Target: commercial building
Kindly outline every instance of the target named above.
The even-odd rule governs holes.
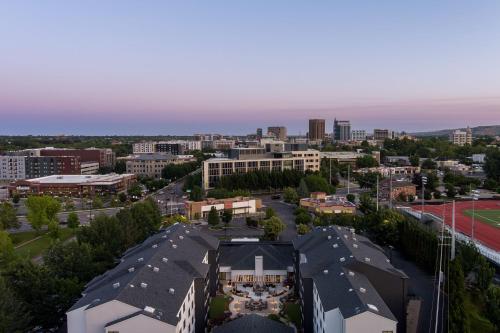
[[[311,212],[322,214],[320,213],[329,214],[356,214],[356,205],[348,201],[345,196],[327,195],[323,192],[312,192],[309,198],[301,198],[299,203],[300,207],[306,208]]]
[[[77,175],[81,173],[81,161],[79,156],[30,156],[25,158],[25,171],[27,179],[44,177],[54,175]]]
[[[351,130],[351,140],[354,141],[360,142],[361,141],[365,141],[367,138],[367,134],[365,130]]]
[[[32,179],[20,180],[13,182],[9,185],[10,196],[16,193],[25,196],[33,194],[45,194],[63,196],[67,195],[74,196],[81,196],[98,194],[103,193],[117,193],[125,191],[137,181],[135,175],[129,174],[109,174],[105,175],[55,175]]]
[[[260,198],[239,197],[218,199],[209,198],[202,201],[185,201],[185,211],[188,219],[206,219],[213,206],[220,215],[225,210],[230,210],[234,216],[245,215],[252,215],[257,213],[262,208],[262,202]]]
[[[264,148],[236,148],[228,154],[234,158],[212,158],[204,161],[202,166],[203,184],[203,188],[207,189],[215,187],[221,177],[239,173],[245,173],[258,170],[270,171],[297,170],[302,172],[311,171],[319,171],[320,166],[319,151],[315,150],[283,152],[266,153]]]
[[[461,130],[454,130],[450,135],[450,141],[454,144],[461,146],[466,145],[464,144],[472,145],[472,131],[469,126],[465,131]]]
[[[334,161],[339,164],[349,164],[354,167],[356,166],[356,162],[358,158],[363,157],[369,155],[373,157],[380,164],[380,151],[374,151],[370,154],[363,153],[359,152],[341,151],[337,151],[335,152],[321,152],[320,155],[321,159],[325,158],[326,159],[330,159]]]
[[[407,166],[411,165],[410,159],[409,156],[385,156],[384,159],[384,163],[390,165]]]
[[[325,119],[309,119],[309,129],[308,136],[310,141],[323,141],[325,138]]]
[[[256,132],[256,136],[258,140],[259,139],[262,138],[263,134],[263,132],[262,128],[257,128]]]
[[[25,156],[8,155],[2,155],[0,158],[0,180],[9,180],[26,179]]]
[[[336,141],[345,142],[351,140],[351,128],[350,121],[344,120],[340,120],[334,119],[334,132],[333,130],[334,136],[334,140]]]
[[[163,153],[167,153],[175,155],[181,155],[188,151],[201,150],[202,148],[202,142],[198,140],[169,140],[171,141],[145,142],[139,142],[133,144],[133,154],[140,154]]]
[[[393,133],[391,130],[387,129],[374,129],[374,133],[373,137],[375,141],[383,141],[386,139],[392,139],[393,137]]]
[[[98,162],[100,167],[113,168],[115,164],[116,160],[115,153],[111,149],[107,148],[99,148],[77,149],[70,149],[48,148],[40,149],[40,156],[44,156],[59,157],[69,156],[78,157],[80,162]]]
[[[406,332],[407,276],[401,271],[394,268],[382,250],[373,244],[366,238],[355,233],[353,229],[335,226],[319,227],[293,241],[295,273],[295,288],[299,293],[304,332],[322,333],[327,332],[353,333],[366,332]]]
[[[271,134],[276,138],[280,140],[286,140],[287,138],[287,128],[283,126],[271,126],[273,127],[268,127],[268,134]]]
[[[158,153],[151,154],[141,154],[128,156],[125,160],[126,160],[126,172],[140,176],[149,177],[158,179],[161,178],[162,171],[167,165],[172,164],[181,164],[191,160],[190,158],[184,159],[178,156],[170,154]]]
[[[236,143],[235,140],[223,139],[217,139],[219,140],[214,140],[209,142],[209,145],[205,148],[210,148],[216,150],[229,150],[235,147]]]
[[[68,333],[109,333],[116,332],[179,333],[204,333],[206,328],[210,298],[216,295],[218,281],[217,277],[219,241],[194,227],[177,224],[152,236],[141,244],[126,251],[118,265],[104,274],[95,278],[88,283],[81,299],[74,304],[67,312]]]
[[[377,167],[356,169],[355,172],[360,173],[379,173],[383,177],[390,177],[391,175],[396,178],[411,178],[415,173],[420,173],[421,167],[405,166],[396,167],[388,166],[381,166]]]
[[[396,180],[391,182],[389,179],[386,179],[381,181],[379,185],[380,187],[380,198],[383,200],[396,200],[402,198],[407,198],[411,196],[414,197],[416,196],[416,185],[410,182],[406,181],[400,181]]]

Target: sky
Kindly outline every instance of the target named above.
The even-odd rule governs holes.
[[[90,135],[161,134],[183,135],[201,132],[236,134],[254,133],[257,127],[284,125],[290,134],[306,134],[309,118],[327,119],[327,131],[331,131],[334,118],[351,120],[352,129],[390,128],[396,130],[415,131],[483,125],[500,124],[500,1],[426,1],[371,1],[219,0],[203,1],[176,0],[162,1],[28,1],[0,1],[0,134],[86,134]]]

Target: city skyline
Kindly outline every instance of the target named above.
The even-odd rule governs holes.
[[[326,118],[326,132],[331,133],[334,118],[350,120],[353,129],[387,128],[411,132],[496,124],[500,124],[500,44],[499,2],[491,1],[470,4],[448,1],[437,4],[426,1],[415,3],[387,2],[383,4],[296,3],[291,6],[288,2],[216,3],[189,3],[183,2],[153,3],[147,6],[129,2],[103,3],[98,2],[70,3],[54,1],[43,3],[31,2],[0,4],[0,36],[3,41],[0,66],[0,115],[2,119],[1,134],[87,134],[92,135],[161,134],[188,135],[196,132],[251,133],[258,127],[285,125],[290,134],[306,134],[309,118]]]

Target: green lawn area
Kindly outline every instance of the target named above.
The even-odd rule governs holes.
[[[224,311],[228,310],[229,306],[229,297],[227,296],[217,296],[213,298],[212,298],[209,310],[209,318],[212,319],[223,318],[224,316]]]
[[[35,238],[47,232],[45,229],[44,231],[42,231],[38,234],[34,231],[30,231],[15,233],[10,234],[10,237],[12,241],[14,246],[18,246],[17,245],[25,242]]]
[[[299,304],[291,303],[285,303],[284,305],[285,309],[285,313],[288,318],[296,327],[300,327],[302,318],[301,315],[300,306]]]
[[[493,333],[495,332],[495,328],[488,319],[484,318],[481,314],[481,309],[483,306],[480,299],[477,295],[471,295],[469,292],[466,297],[465,306],[465,311],[469,314],[470,324],[470,332]]]
[[[491,209],[485,210],[486,209],[480,210],[475,209],[477,210],[474,210],[474,216],[476,219],[493,226],[499,228],[500,228],[500,210]],[[468,210],[465,210],[464,213],[467,217],[468,216],[472,217],[472,209]]]
[[[46,232],[42,232],[41,237],[34,241],[15,249],[16,253],[23,257],[27,257],[32,258],[36,257],[42,254],[49,248],[53,241]],[[34,232],[29,231],[27,235],[21,235],[22,233],[15,234],[11,235],[11,239],[15,237],[18,244],[37,237]],[[61,232],[60,239],[62,241],[69,239],[74,236],[74,231],[68,228],[61,228],[60,231]],[[21,239],[23,241],[18,241]]]

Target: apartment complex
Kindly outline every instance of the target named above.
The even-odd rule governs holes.
[[[344,142],[352,140],[351,139],[351,128],[350,121],[346,120],[340,120],[334,119],[333,138],[336,141]]]
[[[268,134],[271,134],[276,138],[280,140],[286,140],[287,138],[287,128],[283,126],[270,126],[272,127],[268,127]]]
[[[78,157],[80,163],[85,162],[98,162],[100,167],[113,168],[115,164],[116,160],[115,153],[111,149],[107,148],[99,148],[77,149],[67,149],[49,148],[40,149],[40,156],[44,156],[59,157],[69,156]]]
[[[369,332],[406,332],[406,314],[407,276],[401,271],[394,268],[382,250],[373,244],[366,238],[355,233],[353,229],[336,226],[318,227],[309,233],[294,240],[295,287],[300,297],[304,331],[317,333],[330,332],[350,333]]]
[[[186,215],[189,220],[194,219],[206,219],[213,206],[220,215],[226,210],[231,210],[233,216],[248,215],[252,215],[258,212],[262,207],[262,202],[260,198],[239,197],[219,199],[208,198],[202,201],[185,201],[185,209]]]
[[[450,135],[450,141],[454,144],[461,146],[466,145],[466,144],[471,145],[472,143],[472,131],[469,126],[465,131],[461,130],[454,130]]]
[[[193,161],[192,156],[190,156],[183,158],[176,155],[161,153],[154,153],[152,154],[140,154],[128,156],[125,160],[126,160],[126,172],[140,176],[149,177],[158,179],[161,178],[162,171],[167,165],[172,164],[181,164],[186,162]]]
[[[133,143],[133,154],[139,154],[162,153],[167,153],[175,155],[181,155],[188,151],[201,150],[202,148],[202,142],[199,140],[170,140],[172,141],[144,142]]]
[[[26,179],[25,156],[8,155],[0,156],[0,180],[9,180]]]
[[[117,266],[91,281],[87,284],[82,298],[67,311],[68,333],[136,332],[159,333],[200,333],[205,332],[210,297],[215,296],[218,282],[217,278],[219,242],[216,238],[202,233],[198,228],[177,224],[152,236],[141,244],[128,250],[123,256]]]
[[[25,196],[33,194],[43,194],[63,196],[69,195],[72,196],[81,196],[98,194],[103,193],[117,193],[125,191],[137,181],[135,175],[129,174],[109,174],[105,175],[55,175],[32,179],[18,180],[9,184],[9,189],[10,195],[17,194]]]
[[[363,141],[367,139],[367,134],[365,130],[352,130],[351,133],[351,140],[354,141]]]
[[[310,119],[309,122],[309,132],[308,136],[310,141],[323,141],[325,137],[325,120],[323,119]]]
[[[34,156],[25,158],[25,171],[27,179],[44,177],[54,175],[76,175],[81,174],[81,166],[80,157],[76,156]]]
[[[212,158],[204,161],[202,166],[203,188],[208,189],[215,187],[221,177],[228,176],[232,174],[245,173],[258,170],[269,171],[298,170],[303,172],[308,171],[319,171],[320,165],[319,151],[315,150],[282,152],[267,153],[264,148],[236,148],[228,154],[234,158]]]

